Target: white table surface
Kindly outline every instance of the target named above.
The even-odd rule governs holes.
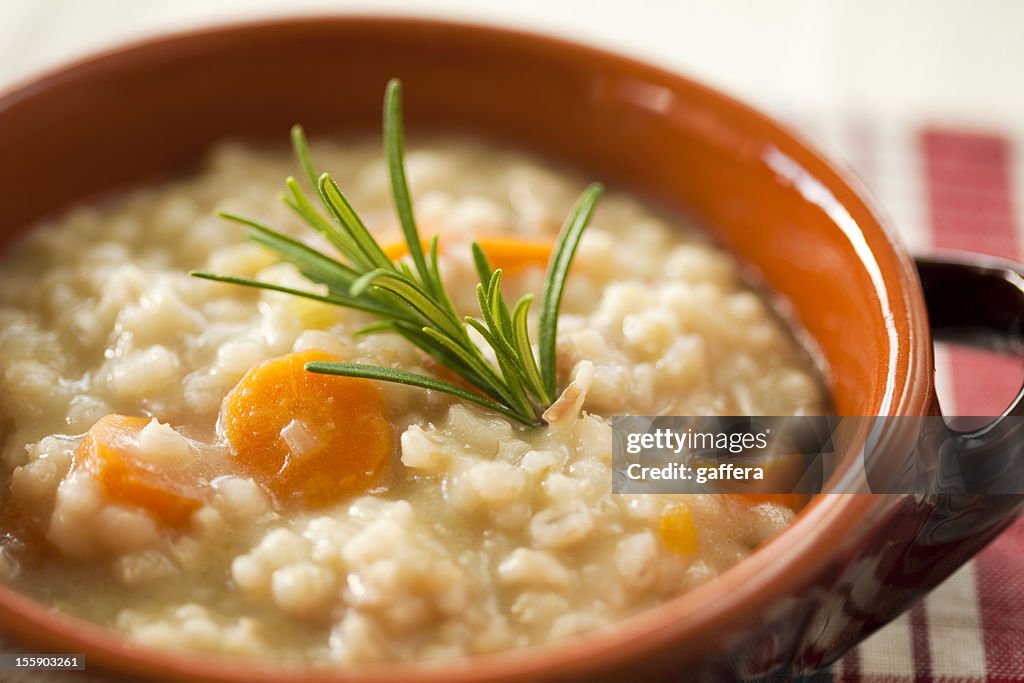
[[[1024,2],[1017,0],[717,0],[695,2],[682,0],[379,0],[375,2],[339,0],[0,0],[0,87],[67,60],[116,43],[163,32],[236,19],[325,12],[371,12],[440,16],[530,28],[572,37],[639,56],[702,79],[758,105],[776,111],[859,113],[876,118],[920,121],[926,119],[1017,127],[1024,117]]]

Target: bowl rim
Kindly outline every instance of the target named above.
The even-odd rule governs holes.
[[[677,652],[702,652],[709,640],[728,636],[729,625],[741,622],[745,615],[762,613],[770,603],[800,588],[810,576],[818,575],[839,552],[835,538],[855,538],[865,522],[886,505],[891,496],[839,492],[818,495],[790,526],[750,556],[708,582],[652,608],[585,634],[537,646],[451,660],[348,665],[281,663],[269,660],[138,645],[111,629],[55,611],[0,582],[0,628],[8,635],[85,652],[105,666],[169,678],[185,676],[206,680],[249,682],[372,683],[409,679],[424,683],[451,683],[492,680],[531,681],[572,669],[576,673],[594,673],[671,647]],[[899,268],[896,273],[909,328],[907,365],[901,381],[895,364],[890,365],[886,381],[886,398],[879,415],[922,414],[935,408],[931,376],[931,349],[922,290],[912,263],[886,217],[858,177],[819,152],[798,133],[731,96],[658,65],[548,33],[472,21],[385,14],[302,14],[201,25],[129,41],[23,76],[0,90],[0,112],[24,99],[39,96],[59,84],[133,58],[138,53],[181,51],[194,41],[221,40],[240,33],[298,30],[330,24],[389,26],[402,31],[424,29],[473,33],[523,49],[546,50],[588,58],[594,71],[598,64],[618,63],[710,99],[772,129],[776,135],[810,156],[840,184],[846,186],[876,224]]]

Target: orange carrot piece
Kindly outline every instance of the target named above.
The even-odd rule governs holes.
[[[551,242],[541,242],[499,237],[499,238],[482,239],[478,241],[493,269],[500,268],[508,272],[517,270],[532,265],[546,266],[551,256],[554,246]]]
[[[696,554],[699,548],[699,542],[696,525],[689,508],[683,504],[669,506],[661,515],[658,531],[663,543],[668,550],[677,554],[690,556]]]
[[[404,241],[389,244],[382,247],[384,254],[392,261],[399,260],[409,254],[408,244]],[[426,255],[429,251],[430,247],[430,240],[421,240],[421,247]],[[439,242],[439,252],[441,249]]]
[[[177,528],[185,526],[193,513],[203,505],[201,492],[189,478],[179,471],[161,469],[138,456],[133,443],[150,419],[110,414],[98,421],[84,437],[76,452],[76,464],[81,463],[96,476],[104,496],[110,501],[143,509],[166,525]]]
[[[500,268],[506,272],[511,272],[531,265],[546,266],[553,252],[553,244],[549,242],[533,241],[507,237],[494,237],[477,239],[493,269]],[[408,248],[405,242],[396,242],[382,248],[390,260],[398,260],[408,254]],[[422,245],[425,252],[429,249],[430,242],[425,240]],[[444,252],[443,243],[439,243],[439,251]]]
[[[234,459],[241,468],[271,491],[281,504],[306,509],[324,507],[366,491],[379,483],[389,457],[392,443],[391,427],[385,404],[377,387],[370,380],[314,374],[303,369],[307,362],[341,360],[323,351],[311,350],[268,360],[252,368],[223,400],[220,417],[220,429],[234,450]]]

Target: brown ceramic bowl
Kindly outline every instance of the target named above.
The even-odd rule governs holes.
[[[677,75],[598,50],[512,31],[416,20],[333,17],[244,25],[183,34],[115,50],[39,78],[0,97],[0,236],[7,243],[40,218],[101,194],[177,172],[222,137],[280,140],[293,122],[303,122],[313,134],[377,130],[382,86],[392,76],[404,80],[409,135],[440,129],[471,133],[541,152],[584,170],[587,176],[626,187],[697,217],[786,302],[824,359],[836,409],[845,415],[920,415],[936,413],[928,312],[917,269],[852,180],[776,123],[719,93]],[[1015,516],[1020,497],[972,498],[950,506],[925,497],[849,494],[846,464],[829,485],[834,494],[818,496],[789,529],[718,579],[606,630],[543,647],[448,663],[379,665],[347,669],[281,669],[263,662],[142,648],[107,630],[67,617],[0,587],[0,627],[34,646],[87,654],[89,665],[109,667],[139,677],[247,682],[384,681],[436,682],[698,679],[711,681],[805,674],[828,663],[936,584],[987,542]],[[942,296],[974,288],[1018,313],[1023,306],[1017,278],[997,264],[982,268],[935,262],[922,265],[931,308],[951,330],[1009,327],[974,307],[948,308]]]

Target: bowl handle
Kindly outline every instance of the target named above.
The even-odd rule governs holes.
[[[888,496],[890,507],[865,529],[862,542],[853,544],[850,556],[835,570],[831,593],[843,597],[822,609],[832,627],[813,636],[795,661],[793,671],[799,679],[832,662],[870,634],[889,622],[973,557],[1019,516],[1024,498],[1024,388],[1000,417],[981,427],[962,432],[947,425],[939,440],[949,449],[942,454],[970,466],[959,471],[983,470],[986,482],[996,482],[999,495],[977,492],[990,490],[991,486],[974,488],[972,492]],[[916,258],[934,338],[996,350],[1024,351],[1024,266],[994,258],[959,253],[954,256]],[[934,492],[944,488],[936,482]]]
[[[934,483],[937,494],[915,502],[912,496],[903,500],[917,510],[910,531],[914,539],[904,558],[908,583],[922,591],[936,585],[981,549],[1019,516],[1024,500],[1024,386],[1004,412],[987,424],[979,425],[976,417],[970,430],[960,430],[947,418],[946,435],[940,435],[944,450],[941,457],[956,460],[960,473],[974,477],[973,483],[961,478],[946,495],[941,480]],[[1024,266],[1005,260],[975,254],[957,253],[951,255],[915,259],[925,296],[933,338],[998,351],[1024,352]]]
[[[954,256],[934,258],[916,258],[916,264],[923,287],[933,338],[1003,352],[1024,353],[1024,266],[1009,261],[977,255],[959,254]],[[1024,493],[1023,462],[1017,457],[1024,441],[1024,385],[1006,410],[989,424],[960,431],[951,426],[948,443],[962,461],[986,459],[989,463],[1002,460],[1005,464],[1007,477],[1003,479],[1004,490],[991,490],[992,493]]]

